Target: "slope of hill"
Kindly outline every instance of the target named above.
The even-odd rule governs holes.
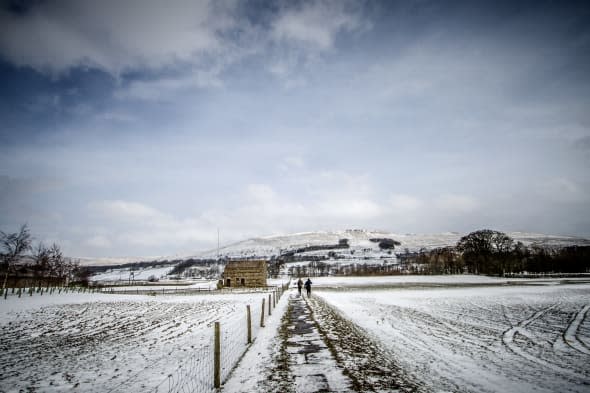
[[[399,234],[383,231],[357,230],[344,230],[342,231],[316,232],[307,232],[288,235],[273,236],[254,238],[242,241],[220,248],[219,253],[220,257],[239,258],[257,257],[266,258],[282,255],[290,251],[312,246],[336,245],[343,239],[347,239],[351,251],[358,253],[372,254],[381,252],[378,242],[370,240],[381,239],[392,239],[401,243],[395,250],[419,251],[421,248],[428,249],[455,245],[464,234],[452,232],[433,234]],[[520,241],[528,246],[535,245],[546,247],[563,247],[575,245],[590,245],[590,240],[576,237],[557,236],[522,232],[509,232],[508,234],[516,241]],[[193,258],[217,258],[217,249],[196,254]],[[320,254],[325,254],[328,252],[323,250]]]
[[[384,231],[355,229],[350,230],[306,232],[284,235],[270,236],[253,238],[227,245],[219,249],[219,255],[223,258],[254,258],[258,257],[266,259],[306,248],[312,249],[315,247],[324,246],[322,250],[315,250],[296,253],[300,255],[316,256],[327,255],[330,251],[330,246],[337,246],[341,240],[346,239],[349,246],[347,250],[336,250],[341,254],[354,255],[355,259],[364,258],[378,258],[385,255],[390,255],[388,250],[381,250],[376,239],[393,239],[401,244],[395,246],[395,253],[407,249],[411,252],[418,251],[423,248],[427,250],[435,248],[455,245],[464,234],[455,232],[449,232],[434,234],[401,234]],[[215,249],[196,253],[192,255],[154,258],[79,258],[81,265],[90,266],[108,266],[129,264],[141,261],[157,263],[163,261],[175,261],[191,259],[217,259],[218,251]],[[576,237],[557,236],[522,232],[508,232],[515,241],[520,241],[529,246],[534,244],[546,247],[563,247],[575,245],[583,245],[590,246],[590,240]]]

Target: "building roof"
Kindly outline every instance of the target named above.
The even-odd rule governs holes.
[[[245,268],[255,268],[266,267],[266,261],[262,260],[241,260],[237,261],[229,261],[226,266],[226,269],[231,268],[238,268],[236,269]]]

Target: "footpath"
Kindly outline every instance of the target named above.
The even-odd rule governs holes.
[[[306,303],[305,295],[300,296],[295,292],[291,292],[289,299],[289,305],[285,322],[287,335],[284,344],[288,355],[287,362],[293,390],[299,393],[342,392],[354,391],[351,386],[350,380],[343,373],[326,344],[319,333],[317,324],[312,315],[311,309]]]
[[[395,361],[395,354],[385,351],[371,340],[363,331],[341,316],[320,298],[312,294],[311,298],[299,296],[296,289],[291,289],[282,296],[271,318],[265,321],[266,328],[261,330],[251,347],[222,389],[223,393],[263,392],[268,393],[318,393],[341,392],[421,392],[428,391],[407,376]]]

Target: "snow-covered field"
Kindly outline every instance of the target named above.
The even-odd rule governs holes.
[[[340,289],[316,289],[315,294],[325,301],[327,307],[333,307],[344,317],[359,326],[388,353],[417,384],[427,391],[526,392],[590,392],[590,285],[484,286],[436,288],[407,288],[344,290],[342,284],[331,283]]]
[[[130,281],[131,279],[136,280],[148,280],[152,276],[158,279],[164,278],[172,269],[171,265],[166,267],[161,267],[133,270],[127,269],[114,269],[91,276],[91,281]]]
[[[333,371],[342,373],[343,366],[362,385],[378,392],[393,382],[409,391],[506,392],[590,392],[590,284],[581,280],[576,284],[564,284],[559,280],[526,281],[523,286],[518,281],[477,276],[393,276],[389,277],[351,277],[313,278],[314,287],[309,304],[325,339],[333,341],[329,347],[337,349],[339,365]],[[287,309],[287,299],[297,292],[292,289],[267,319],[265,328],[259,328],[262,298],[268,302],[268,293],[257,292],[215,293],[185,296],[154,296],[81,293],[24,296],[10,295],[0,301],[0,392],[38,391],[133,392],[211,391],[213,370],[213,322],[220,321],[222,328],[222,380],[228,382],[222,391],[229,393],[266,387],[264,391],[284,391],[285,381],[277,381],[277,356],[286,331],[279,322]],[[230,376],[231,369],[246,348],[246,304],[251,305],[255,342]],[[283,284],[285,280],[274,280],[272,284]]]
[[[189,296],[146,296],[64,293],[17,297],[13,295],[0,302],[0,392],[36,391],[40,392],[71,391],[100,392],[189,391],[210,391],[213,384],[213,322],[220,321],[222,334],[222,377],[226,378],[230,370],[246,348],[246,305],[251,304],[254,337],[258,331],[262,299],[268,300],[268,293],[213,294]]]

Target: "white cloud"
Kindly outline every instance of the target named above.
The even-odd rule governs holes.
[[[157,219],[162,219],[167,217],[166,215],[157,210],[142,203],[118,200],[109,201],[103,201],[92,203],[90,207],[93,209],[98,211],[108,217],[120,220],[134,220]]]
[[[148,250],[157,249],[168,249],[170,253],[179,249],[187,251],[194,250],[205,242],[212,242],[215,237],[211,223],[201,217],[185,217],[179,218],[155,208],[138,202],[118,200],[112,201],[107,200],[92,203],[89,207],[95,219],[103,222],[105,227],[112,228],[108,238],[103,233],[93,235],[86,240],[86,244],[96,247],[141,247]],[[99,231],[104,233],[104,228]]]
[[[308,75],[306,73],[322,62],[324,54],[330,53],[336,49],[338,36],[344,33],[361,33],[371,29],[371,24],[363,15],[363,2],[328,0],[319,0],[310,2],[294,3],[285,3],[289,5],[281,10],[271,25],[268,35],[269,59],[266,68],[269,72],[280,80],[287,90],[309,87]]]
[[[269,185],[263,184],[249,184],[246,189],[246,195],[247,199],[256,204],[270,205],[276,203],[277,197],[275,192]]]
[[[373,219],[383,214],[385,211],[379,204],[369,199],[353,199],[344,198],[340,199],[330,199],[322,201],[315,206],[317,217],[321,219],[322,218],[338,219],[344,226],[345,220],[361,220],[363,221]]]
[[[454,194],[444,194],[435,198],[433,202],[435,207],[440,210],[441,213],[445,212],[454,213],[467,213],[472,212],[476,210],[481,206],[478,200],[473,197],[468,195]]]
[[[303,158],[298,156],[288,156],[283,159],[278,165],[278,169],[286,173],[291,173],[301,171],[305,166],[305,162]]]
[[[85,240],[85,245],[86,245],[93,248],[99,248],[104,249],[108,248],[112,246],[112,242],[105,236],[101,235],[94,235]]]
[[[390,201],[392,206],[394,210],[399,211],[415,210],[419,208],[423,205],[422,201],[418,198],[410,195],[400,194],[396,194],[391,196]]]
[[[273,24],[271,33],[275,40],[298,44],[319,50],[327,50],[332,48],[337,34],[343,31],[352,31],[358,29],[362,24],[358,14],[349,10],[352,3],[341,1],[329,1],[306,2],[294,8],[285,10]]]

